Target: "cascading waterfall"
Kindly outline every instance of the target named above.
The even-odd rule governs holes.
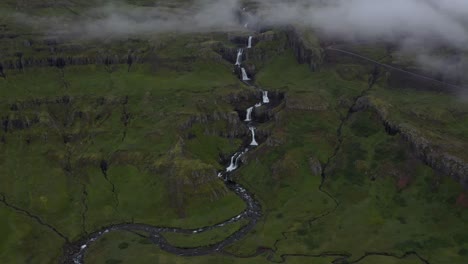
[[[248,75],[247,74],[247,73],[244,68],[241,68],[242,74],[242,80],[245,81],[250,81],[250,79]]]
[[[230,164],[225,171],[218,172],[218,177],[223,178],[228,188],[239,196],[246,203],[247,207],[243,212],[219,224],[209,226],[197,229],[192,229],[168,228],[142,224],[129,223],[115,224],[107,227],[103,227],[100,231],[90,234],[82,241],[80,240],[79,244],[74,244],[69,246],[70,251],[66,255],[67,263],[83,264],[85,254],[90,245],[105,234],[112,231],[128,230],[143,231],[152,234],[152,242],[160,246],[164,251],[182,256],[200,256],[217,252],[224,247],[233,243],[244,237],[255,227],[261,216],[261,206],[249,192],[240,185],[230,180],[229,173],[239,168],[239,160],[252,148],[248,147],[242,151],[238,151],[231,157]],[[232,235],[220,242],[211,246],[192,248],[182,248],[174,247],[169,243],[163,239],[161,233],[165,233],[169,232],[173,233],[184,234],[192,233],[194,234],[212,230],[230,223],[234,223],[243,219],[249,220],[249,224],[237,231]],[[246,122],[252,121],[252,112],[254,108],[262,106],[262,102],[260,102],[247,109]],[[252,140],[249,146],[258,146],[255,136],[256,127],[252,126],[248,126],[251,132]],[[240,68],[242,61],[243,49],[239,49],[237,54],[236,65]],[[250,80],[244,68],[241,68],[242,72],[242,80],[246,81]],[[268,92],[263,90],[263,103],[269,103]],[[248,48],[252,48],[252,36],[250,36],[248,42]],[[249,24],[245,24],[246,29]]]
[[[258,146],[258,144],[255,138],[255,129],[257,128],[253,127],[249,127],[250,132],[251,130],[252,138],[252,142],[249,144],[252,146]]]
[[[246,152],[241,152],[237,157],[235,161],[235,167],[238,168],[239,164],[239,160],[245,153]]]
[[[242,65],[241,64],[241,61],[243,53],[243,49],[241,48],[239,49],[238,50],[237,57],[235,65],[238,66]]]
[[[251,118],[254,107],[251,107],[247,109],[246,117],[245,121],[248,122],[252,121],[252,118]]]
[[[226,172],[230,172],[236,170],[237,168],[237,160],[236,158],[238,154],[237,151],[231,158],[231,160],[230,165],[226,168]],[[219,173],[218,176],[220,176]]]
[[[268,95],[268,91],[264,91],[262,92],[263,94],[263,103],[268,104],[270,101]]]
[[[242,79],[243,81],[247,81],[251,80],[248,76],[246,71],[245,68],[242,67],[241,69],[242,73]]]
[[[233,171],[237,169],[239,166],[239,159],[246,154],[249,150],[247,147],[244,151],[240,152],[236,152],[231,158],[230,165],[226,168],[226,172],[228,173]],[[221,171],[219,174],[218,172],[218,177],[222,177],[223,175],[223,173]]]

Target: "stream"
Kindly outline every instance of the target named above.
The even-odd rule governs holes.
[[[198,256],[210,254],[218,252],[227,246],[241,239],[249,233],[255,226],[262,215],[261,207],[259,203],[249,191],[239,184],[232,180],[231,173],[236,170],[241,166],[240,161],[243,156],[249,151],[259,145],[256,139],[255,132],[254,119],[252,115],[256,108],[269,103],[268,92],[259,90],[262,94],[262,100],[246,110],[247,112],[244,122],[250,132],[250,144],[243,147],[231,157],[229,166],[223,171],[218,173],[218,177],[223,181],[227,188],[233,192],[246,203],[246,209],[237,215],[220,223],[195,229],[188,229],[169,227],[153,226],[148,224],[138,223],[125,223],[110,225],[90,234],[79,240],[66,246],[64,256],[64,263],[83,264],[86,252],[91,245],[107,233],[117,231],[144,232],[149,233],[149,240],[163,250],[170,253],[180,256]],[[244,219],[248,220],[247,224],[223,240],[215,244],[190,248],[182,248],[171,245],[164,237],[162,233],[196,234],[201,233],[225,226],[225,225],[237,222]],[[240,79],[247,85],[254,87],[248,83],[251,79],[247,76],[247,72],[242,66],[242,58],[244,50],[241,47],[238,51],[235,65],[241,73]],[[252,48],[252,36],[249,36],[246,48]]]

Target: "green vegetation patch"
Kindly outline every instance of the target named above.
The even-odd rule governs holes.
[[[228,237],[234,233],[239,230],[249,222],[246,220],[242,220],[237,222],[228,224],[222,227],[211,230],[205,232],[194,234],[163,233],[162,235],[165,237],[169,244],[178,247],[187,248],[210,245],[215,244],[219,242]]]

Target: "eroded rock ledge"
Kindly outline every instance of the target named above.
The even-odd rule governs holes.
[[[428,139],[423,136],[414,128],[406,124],[399,124],[389,119],[386,110],[375,105],[369,97],[366,96],[359,99],[352,111],[361,111],[369,109],[375,111],[383,122],[386,132],[392,135],[400,134],[405,141],[409,143],[414,150],[418,158],[433,169],[438,171],[457,180],[465,189],[468,189],[468,163],[464,160],[441,150],[433,143]]]

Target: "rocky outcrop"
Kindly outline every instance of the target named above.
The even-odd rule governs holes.
[[[63,68],[68,65],[88,65],[92,64],[101,65],[106,65],[127,64],[129,65],[140,62],[144,62],[143,59],[133,54],[130,54],[122,56],[117,55],[99,56],[68,56],[62,57],[58,56],[37,58],[28,58],[20,57],[16,59],[12,60],[12,59],[3,61],[2,64],[4,69],[17,70],[30,67],[54,67]],[[4,72],[0,66],[0,76],[4,77]]]
[[[295,55],[298,62],[302,64],[308,64],[312,72],[313,71],[318,71],[323,61],[324,54],[322,49],[317,39],[313,35],[313,33],[308,31],[296,28],[290,28],[286,31],[288,44],[292,49]]]
[[[227,47],[219,43],[219,44],[214,47],[213,46],[214,51],[220,54],[223,59],[233,64],[236,62],[237,56],[238,48],[231,47]]]
[[[345,79],[355,79],[360,77],[365,72],[372,68],[379,66],[383,73],[380,79],[391,88],[406,89],[410,89],[428,91],[447,92],[452,93],[458,91],[463,88],[459,85],[460,81],[455,79],[445,78],[443,75],[432,72],[424,71],[423,69],[396,63],[386,64],[380,61],[379,58],[372,58],[359,54],[359,51],[353,52],[351,48],[343,50],[330,45],[325,51],[325,61],[327,64],[340,65],[352,64],[362,66],[360,71],[358,67],[348,68],[337,69],[340,76]]]
[[[322,166],[320,162],[317,158],[313,157],[309,158],[309,167],[313,175],[318,176],[322,175]]]
[[[5,78],[6,78],[6,76],[4,72],[4,68],[2,63],[0,63],[0,77]]]
[[[247,45],[249,36],[247,33],[244,33],[240,34],[229,34],[228,36],[228,40],[233,43],[240,47],[243,47]]]
[[[389,119],[385,109],[375,106],[371,101],[369,97],[361,97],[356,103],[352,111],[360,111],[368,109],[371,109],[377,112],[385,127],[385,130],[391,135],[400,134],[403,140],[409,143],[419,159],[435,170],[440,172],[457,180],[464,188],[468,189],[468,163],[461,159],[443,151],[429,140],[420,134],[417,130],[406,124],[399,124]]]
[[[227,122],[227,128],[222,130],[211,128],[207,126],[204,133],[208,135],[214,135],[223,137],[228,138],[240,138],[245,136],[249,133],[248,129],[243,126],[241,120],[236,112],[214,112],[210,114],[201,114],[191,116],[184,122],[180,126],[180,130],[186,131],[190,129],[194,124],[206,124],[222,120]],[[190,132],[186,137],[191,137]]]
[[[246,57],[249,61],[253,61],[257,66],[261,68],[265,62],[284,52],[288,47],[286,34],[284,32],[271,30],[258,34],[254,36],[253,41],[254,45],[252,49],[248,49],[246,53]],[[252,67],[248,70],[256,71],[255,67]]]

